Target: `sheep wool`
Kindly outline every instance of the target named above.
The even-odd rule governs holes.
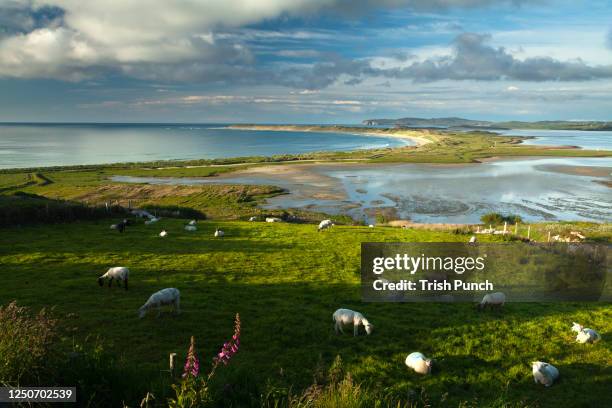
[[[536,361],[532,363],[532,370],[535,384],[542,384],[547,387],[550,387],[559,376],[559,372],[557,368],[550,364],[545,362]]]
[[[166,288],[152,294],[144,305],[139,308],[139,318],[143,318],[149,310],[156,308],[158,312],[156,317],[159,317],[161,313],[161,306],[168,305],[173,306],[175,314],[180,314],[180,291],[175,288]]]
[[[416,373],[426,375],[431,373],[432,360],[425,357],[422,353],[418,352],[413,352],[407,356],[405,362],[406,366],[414,370]]]
[[[576,341],[581,344],[590,343],[594,343],[598,342],[601,338],[601,337],[598,332],[592,329],[588,328],[584,328],[577,334]]]
[[[319,225],[318,226],[318,231],[319,231],[330,228],[334,225],[332,221],[328,219],[321,221]]]
[[[336,334],[340,333],[344,333],[343,329],[343,325],[353,324],[354,337],[358,335],[358,330],[360,325],[363,325],[368,335],[372,332],[374,327],[361,313],[348,309],[341,309],[336,310],[333,314],[333,320],[335,324],[335,330]]]
[[[496,292],[484,295],[482,300],[478,306],[480,310],[484,310],[487,306],[490,307],[496,307],[501,308],[505,304],[506,298],[505,294],[501,292]]]
[[[105,274],[101,275],[98,279],[98,285],[103,286],[106,278],[109,282],[108,286],[110,287],[112,286],[112,282],[116,279],[118,283],[124,282],[124,286],[127,291],[128,287],[129,269],[126,267],[110,267]]]

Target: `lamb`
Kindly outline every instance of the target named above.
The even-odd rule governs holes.
[[[282,219],[275,217],[268,217],[264,220],[268,223],[282,222]]]
[[[540,383],[549,388],[559,376],[559,372],[557,368],[550,364],[545,362],[535,361],[537,362],[532,362],[532,369],[534,380],[536,384]]]
[[[162,236],[162,238],[167,236],[168,234],[166,230],[162,230],[159,235],[161,238]]]
[[[493,292],[495,293],[486,294],[478,305],[478,310],[484,310],[487,306],[491,308],[496,308],[501,309],[505,303],[506,297],[504,293],[500,292]]]
[[[345,324],[353,324],[354,336],[358,336],[358,330],[360,325],[363,325],[368,335],[371,334],[374,327],[361,313],[353,311],[349,309],[344,309],[342,308],[335,311],[333,315],[333,320],[335,323],[335,328],[336,334],[340,333],[344,333],[342,326]]]
[[[180,314],[180,291],[175,288],[165,288],[151,295],[145,304],[139,308],[139,318],[143,318],[150,309],[157,308],[157,317],[161,316],[161,306],[166,305],[172,305],[176,314]]]
[[[104,283],[104,279],[109,279],[108,287],[110,288],[114,279],[116,279],[120,286],[120,281],[123,281],[126,290],[128,289],[128,285],[129,269],[126,267],[110,267],[105,274],[101,275],[98,279],[98,284],[103,287]]]
[[[330,228],[335,225],[331,220],[327,219],[322,221],[321,221],[319,225],[318,226],[318,231],[324,230]]]
[[[215,237],[222,238],[224,235],[224,231],[223,231],[218,228],[216,228],[214,235]]]
[[[425,357],[422,353],[418,352],[413,352],[406,357],[405,363],[409,368],[413,369],[416,373],[425,375],[431,373],[432,360]]]
[[[197,231],[197,227],[194,225],[185,225],[184,229],[187,231],[192,231],[190,232]]]
[[[577,332],[576,342],[581,344],[590,343],[595,343],[601,340],[601,337],[599,333],[593,329],[587,328],[573,321],[572,331]]]

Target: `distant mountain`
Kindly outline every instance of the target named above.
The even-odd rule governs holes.
[[[487,121],[483,121],[473,120],[455,117],[435,118],[421,118],[405,117],[407,118],[391,119],[370,119],[363,121],[363,124],[372,126],[373,125],[382,125],[416,127],[487,127],[492,125],[494,123]]]
[[[455,117],[435,118],[417,118],[407,117],[396,119],[368,119],[361,122],[365,125],[370,126],[418,127],[466,128],[494,129],[540,129],[563,130],[590,130],[595,131],[612,130],[612,122],[608,121],[543,121],[531,122],[515,121],[497,122],[474,120]]]

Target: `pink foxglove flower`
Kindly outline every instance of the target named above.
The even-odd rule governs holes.
[[[241,326],[239,314],[236,314],[235,323],[235,328],[234,333],[231,339],[223,345],[222,349],[214,360],[215,364],[224,363],[222,364],[227,365],[230,360],[238,351],[240,343],[240,332]]]
[[[195,340],[192,335],[188,353],[184,368],[184,372],[182,376],[184,378],[190,376],[197,377],[199,373],[199,361],[195,352]]]

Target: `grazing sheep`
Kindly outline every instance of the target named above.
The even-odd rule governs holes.
[[[357,336],[358,334],[359,325],[363,325],[368,335],[371,334],[374,327],[361,313],[353,311],[349,309],[342,309],[342,308],[335,311],[333,315],[333,320],[335,323],[335,328],[336,334],[340,333],[344,333],[342,326],[346,324],[353,324],[354,332],[354,336]]]
[[[576,341],[581,344],[590,343],[595,343],[602,339],[598,332],[590,328],[586,328],[580,324],[573,322],[572,331],[577,333]]]
[[[559,376],[559,372],[557,368],[550,364],[543,362],[537,361],[532,363],[532,370],[535,384],[539,383],[544,385],[549,388]]]
[[[249,221],[252,222],[257,221],[257,217],[255,216],[253,216],[249,218]]]
[[[193,220],[191,220],[188,224],[188,225],[193,226],[195,226],[197,222],[194,218]]]
[[[218,228],[216,228],[214,235],[216,237],[220,238],[224,237],[224,231],[223,231]]]
[[[150,309],[157,308],[157,317],[159,317],[161,313],[161,306],[166,305],[172,305],[176,314],[180,314],[180,291],[175,288],[165,288],[151,295],[145,304],[139,308],[139,318],[143,318]]]
[[[160,238],[161,236],[162,238],[167,236],[168,234],[166,230],[162,230],[159,234]]]
[[[104,279],[108,279],[109,281],[108,287],[110,288],[114,279],[116,279],[119,285],[122,284],[119,282],[124,281],[124,286],[127,291],[128,285],[129,269],[126,267],[110,267],[105,274],[101,275],[98,279],[98,284],[103,287],[104,283]]]
[[[494,293],[486,294],[478,305],[478,310],[484,310],[487,306],[491,308],[496,308],[501,309],[505,302],[506,298],[505,294],[501,292],[496,292]]]
[[[469,244],[474,245],[476,244],[477,240],[476,236],[474,234],[469,240]]]
[[[118,228],[117,224],[111,224],[110,227],[110,229],[116,229]]]
[[[422,353],[418,352],[413,352],[406,357],[405,363],[409,368],[413,369],[416,373],[425,375],[431,373],[432,360],[425,357]]]
[[[319,225],[318,226],[318,231],[324,230],[332,227],[334,224],[331,220],[327,219],[322,221],[321,221]]]
[[[194,225],[185,225],[184,229],[187,231],[197,231],[197,227]]]
[[[282,222],[282,219],[275,217],[268,217],[264,220],[268,223]]]

